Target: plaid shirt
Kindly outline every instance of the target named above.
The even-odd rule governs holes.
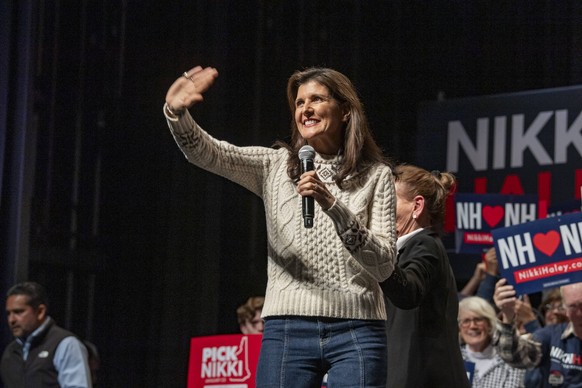
[[[532,368],[537,367],[540,373],[543,387],[555,387],[582,388],[582,341],[574,335],[573,328],[571,322],[543,327],[532,334],[519,336],[515,328],[509,324],[500,324],[494,338],[494,342],[501,357],[509,364],[518,368]]]
[[[495,333],[493,342],[496,346],[498,352],[501,358],[511,365],[517,368],[527,369],[532,368],[537,366],[541,359],[542,352],[540,343],[532,340],[530,335],[520,337],[512,324],[499,324]]]

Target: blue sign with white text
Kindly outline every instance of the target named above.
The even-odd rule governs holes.
[[[491,194],[475,194],[457,193],[455,197],[455,213],[456,217],[455,242],[457,253],[480,253],[493,246],[493,239],[491,235],[491,229],[514,225],[538,219],[538,200],[537,195],[513,195]]]
[[[582,213],[578,212],[559,216],[551,217],[504,228],[496,229],[491,232],[494,240],[500,272],[515,288],[518,294],[528,294],[545,289],[582,281]]]

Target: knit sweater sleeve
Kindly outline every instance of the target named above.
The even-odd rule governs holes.
[[[271,156],[278,152],[284,152],[284,150],[276,150],[271,148],[254,146],[250,147],[238,147],[227,142],[215,139],[202,129],[194,120],[187,110],[178,117],[169,115],[167,111],[167,105],[164,105],[164,112],[171,132],[177,144],[189,162],[203,169],[221,176],[241,185],[259,196],[263,198],[264,179]]]
[[[389,277],[393,273],[396,253],[396,233],[395,214],[396,198],[393,177],[389,166],[383,166],[377,170],[371,178],[375,187],[373,199],[368,212],[369,217],[367,225],[363,224],[347,206],[338,200],[325,212],[333,221],[336,231],[345,247],[351,255],[372,277],[381,282]]]

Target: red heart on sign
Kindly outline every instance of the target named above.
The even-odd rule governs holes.
[[[504,215],[504,209],[500,206],[484,206],[483,209],[482,214],[485,221],[491,228],[498,224]]]
[[[556,250],[560,242],[560,236],[558,232],[554,231],[550,231],[546,234],[540,233],[534,234],[533,242],[536,248],[541,252],[551,257]]]

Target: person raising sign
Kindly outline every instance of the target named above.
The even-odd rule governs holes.
[[[545,326],[530,334],[520,336],[514,321],[515,316],[516,292],[513,286],[507,283],[507,279],[503,278],[497,282],[494,297],[495,304],[501,311],[502,325],[497,344],[500,356],[511,365],[518,368],[538,368],[542,386],[547,388],[559,386],[564,387],[582,387],[582,282],[565,285],[560,288],[564,310],[569,321]]]

